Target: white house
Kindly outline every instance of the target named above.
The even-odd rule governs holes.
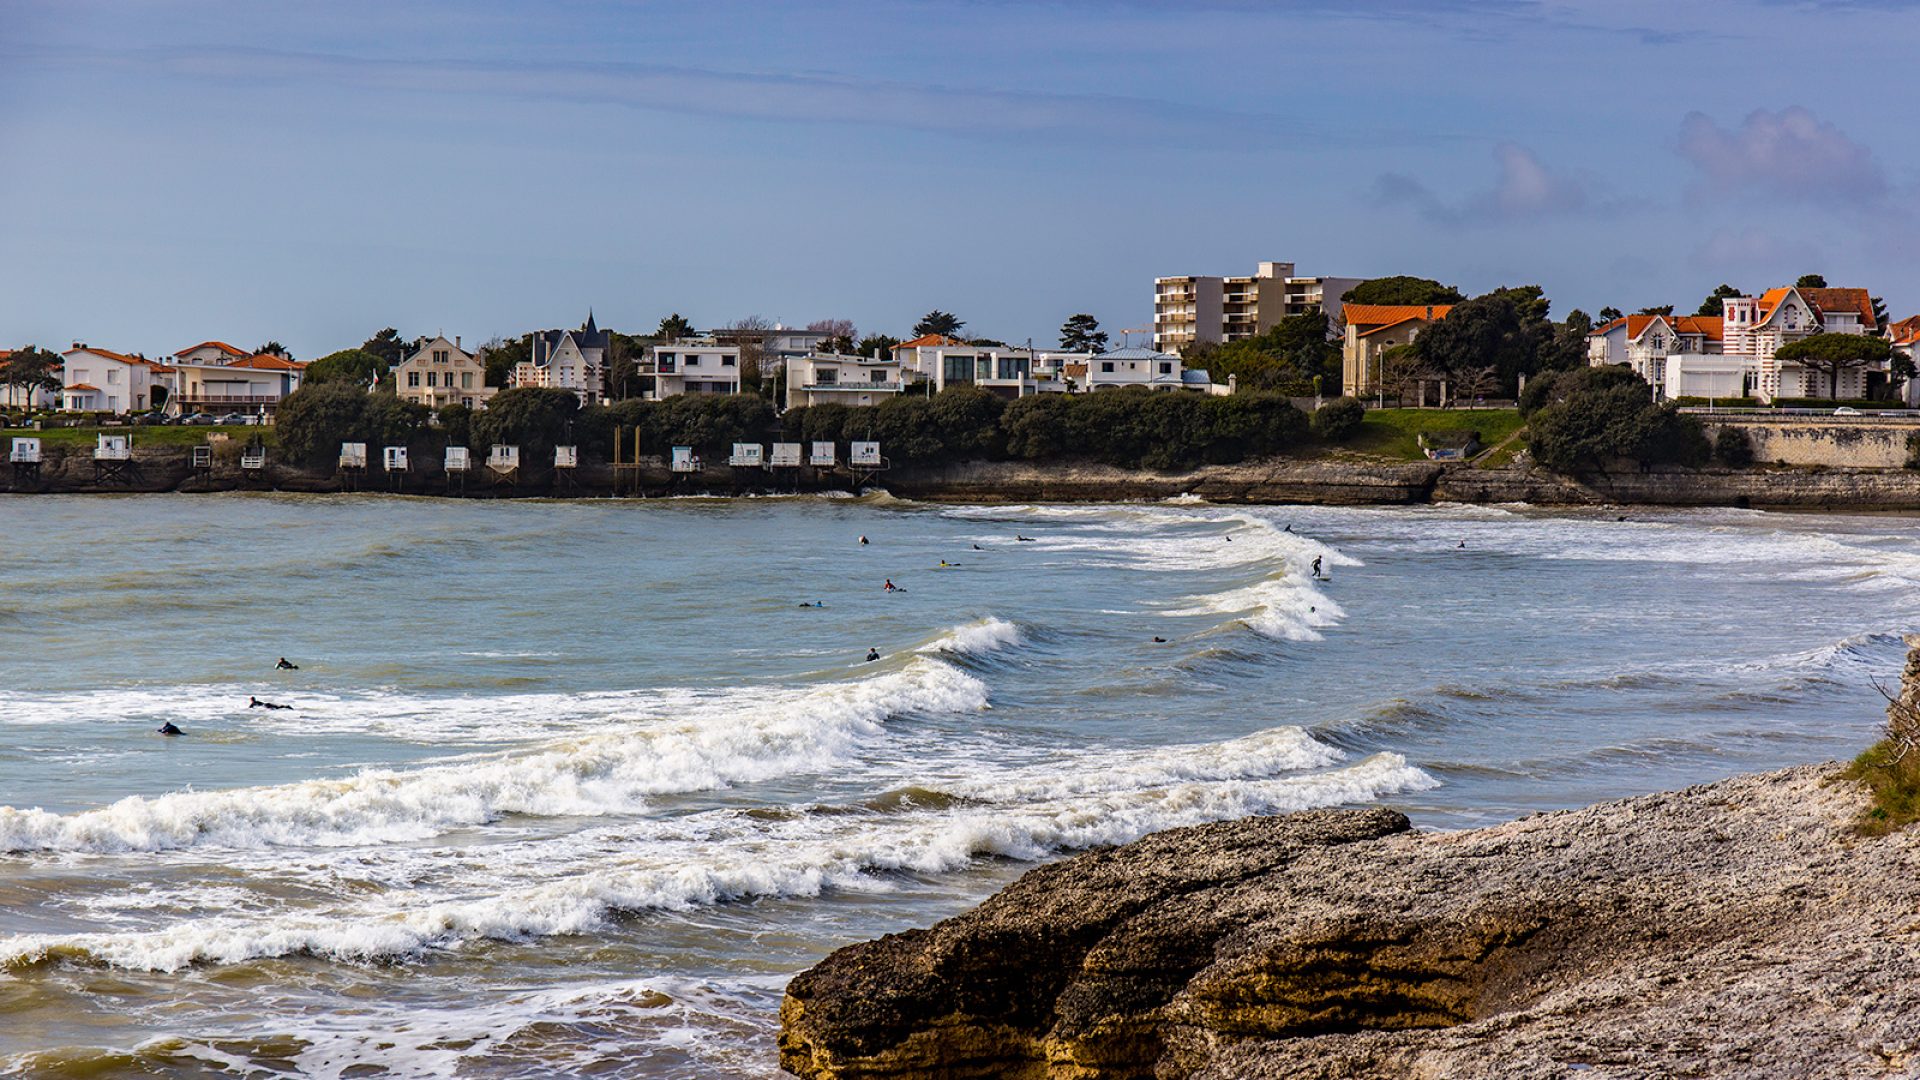
[[[418,348],[394,368],[395,392],[400,398],[436,409],[453,404],[461,404],[473,409],[484,409],[488,400],[497,392],[497,388],[485,385],[485,360],[463,350],[459,336],[449,340],[442,335],[421,342]]]
[[[1867,397],[1889,377],[1885,368],[1841,371],[1837,388],[1830,387],[1825,373],[1774,359],[1781,346],[1821,333],[1881,334],[1869,291],[1861,288],[1812,288],[1782,287],[1760,295],[1726,298],[1722,316],[1628,316],[1596,329],[1589,335],[1589,359],[1592,364],[1625,363],[1644,375],[1664,398],[1753,396],[1766,403],[1781,397]]]
[[[592,312],[579,330],[545,330],[531,335],[531,360],[516,364],[512,378],[513,385],[519,387],[547,387],[573,390],[583,405],[600,402],[604,389],[605,353],[610,340],[607,332],[597,329]]]
[[[702,339],[688,339],[650,347],[640,367],[641,394],[643,398],[662,399],[687,394],[733,394],[741,391],[741,346]]]
[[[276,353],[247,354],[223,342],[209,341],[176,352],[172,365],[171,394],[165,406],[172,415],[236,412],[257,415],[272,413],[283,399],[299,388],[306,365]]]
[[[1211,388],[1210,379],[1189,378],[1179,357],[1144,347],[1125,347],[1094,356],[1087,361],[1086,386],[1090,391],[1128,386],[1143,386],[1155,390],[1193,389],[1208,393]],[[1192,375],[1205,376],[1205,371],[1195,371]]]
[[[63,356],[64,365],[60,407],[67,411],[124,413],[152,409],[157,388],[163,401],[173,389],[173,368],[137,355],[124,354],[76,343]]]
[[[757,348],[764,373],[770,373],[783,365],[809,356],[825,344],[829,335],[824,331],[793,328],[777,324],[769,328],[722,328],[707,331],[702,337],[720,344]]]
[[[877,404],[901,393],[905,386],[899,362],[891,357],[880,358],[834,354],[810,354],[787,363],[787,408],[832,403],[856,406]]]
[[[1062,358],[1087,359],[1082,354],[1039,354],[1026,348],[963,345],[925,347],[915,350],[916,370],[907,374],[910,379],[932,382],[936,391],[955,385],[971,385],[1006,398],[1017,398],[1045,392],[1064,392],[1068,386],[1059,374]],[[1043,361],[1040,365],[1045,373],[1035,372],[1036,361]]]

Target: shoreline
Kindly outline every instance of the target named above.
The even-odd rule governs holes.
[[[1663,468],[1569,478],[1537,468],[1482,468],[1456,463],[1284,458],[1163,473],[1086,463],[977,462],[879,472],[858,487],[843,474],[773,476],[765,470],[712,467],[678,476],[657,460],[617,483],[608,464],[589,461],[562,481],[549,470],[506,485],[474,475],[453,491],[440,471],[391,476],[376,470],[354,477],[274,463],[262,475],[242,472],[236,449],[215,453],[211,468],[193,469],[187,447],[136,450],[133,476],[97,480],[90,453],[49,453],[37,480],[8,471],[0,474],[0,494],[206,493],[245,491],[325,494],[359,492],[443,498],[572,498],[850,494],[878,488],[915,501],[982,504],[1159,501],[1190,496],[1218,504],[1374,506],[1450,504],[1527,504],[1546,507],[1591,506],[1715,507],[1812,511],[1920,511],[1920,470],[1775,467],[1739,470]]]

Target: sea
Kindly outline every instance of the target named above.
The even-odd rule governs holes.
[[[1757,770],[1852,756],[1873,739],[1920,608],[1920,521],[1906,517],[1635,509],[1226,507],[1197,502],[969,507],[855,498],[514,501],[230,494],[0,498],[0,1074],[63,1077],[771,1077],[783,985],[833,949],[963,912],[1036,864],[1177,826],[1318,807],[1395,806],[1427,830],[1454,830]]]

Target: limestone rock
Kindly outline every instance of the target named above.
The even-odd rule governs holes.
[[[1416,833],[1391,810],[1323,811],[1178,829],[1034,870],[975,910],[934,926],[843,949],[791,982],[782,1011],[781,1064],[802,1077],[1204,1078],[1565,1076],[1587,1067],[1604,1076],[1913,1076],[1920,1067],[1920,841],[1908,834],[1861,840],[1848,831],[1863,798],[1829,766],[1808,766],[1457,833]]]

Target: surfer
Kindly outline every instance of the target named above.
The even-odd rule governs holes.
[[[888,592],[894,592],[899,591],[898,587],[888,578],[886,579],[883,587],[883,591]]]
[[[293,708],[289,705],[281,704],[261,700],[256,697],[250,696],[248,708],[264,708],[270,710],[284,710]]]
[[[1290,522],[1284,527],[1283,531],[1287,533],[1292,533],[1292,528]]]
[[[878,661],[882,658],[876,648],[870,648],[865,658],[865,662],[874,662]]]
[[[276,665],[276,670],[298,670],[298,666],[288,661],[285,657],[280,657]]]
[[[1021,542],[1035,542],[1035,538],[1030,538],[1016,533],[1016,541]]]
[[[1315,557],[1312,562],[1312,576],[1316,579],[1320,579],[1322,575],[1322,557]]]
[[[1457,545],[1457,549],[1465,549],[1467,545],[1465,540],[1461,539]]]
[[[801,608],[824,608],[824,601],[819,601],[817,602],[801,602],[798,606]]]
[[[858,542],[860,546],[869,546],[869,539],[864,535],[860,535]]]
[[[976,543],[971,545],[973,551],[983,551],[983,549]]]
[[[183,735],[183,731],[170,721],[163,723],[163,725],[156,731],[164,736],[172,737]]]
[[[1151,640],[1155,643],[1166,643],[1166,638],[1158,636],[1154,636]]]

